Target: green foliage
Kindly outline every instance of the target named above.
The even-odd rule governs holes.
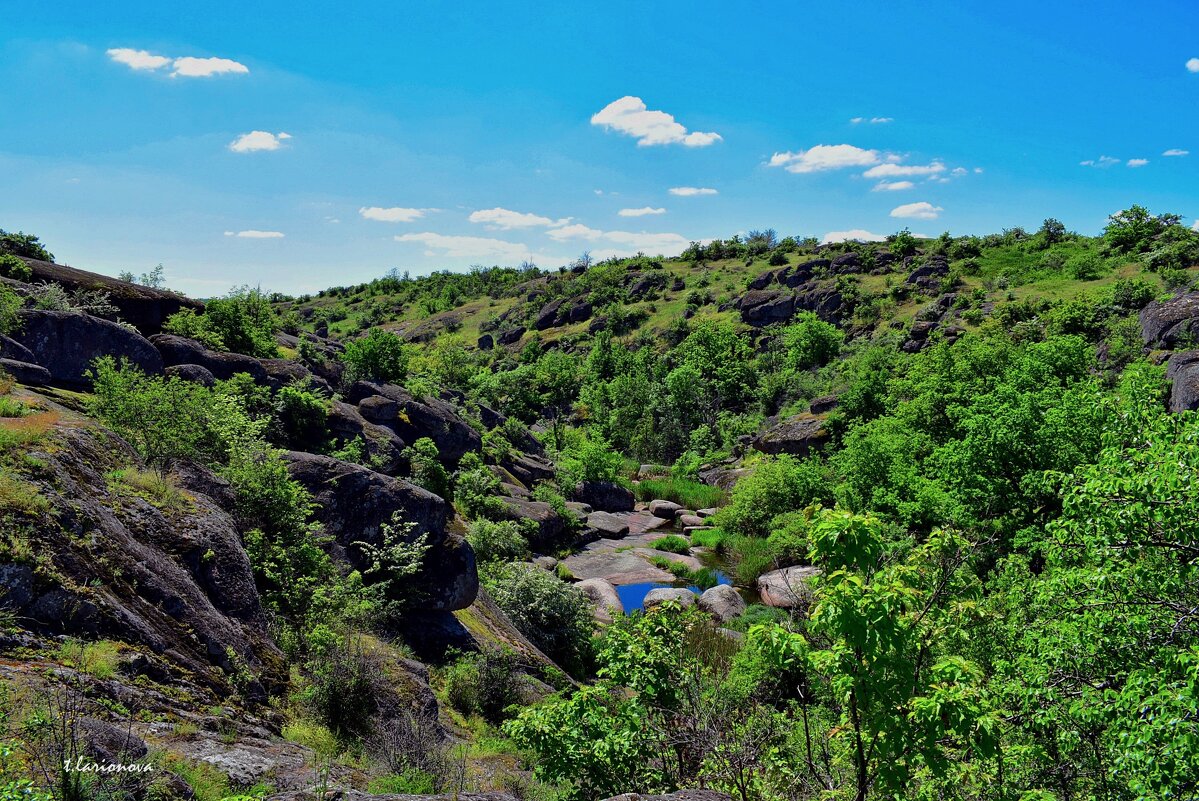
[[[515,521],[505,521],[495,522],[487,520],[475,520],[468,527],[466,537],[473,549],[478,563],[483,564],[493,561],[518,561],[529,554],[529,542],[521,531],[521,525]]]
[[[453,708],[466,715],[478,714],[491,724],[498,724],[512,715],[509,708],[520,702],[518,662],[515,654],[509,650],[486,649],[479,652],[462,655],[444,671],[443,677],[446,699]]]
[[[220,334],[211,327],[209,318],[205,315],[197,314],[193,309],[185,308],[169,316],[163,326],[164,332],[193,339],[212,349],[219,350],[227,350],[226,345]]]
[[[835,325],[824,322],[811,312],[802,312],[795,317],[796,322],[783,329],[782,340],[786,356],[786,365],[793,369],[805,369],[822,366],[838,355],[845,336]]]
[[[408,349],[403,340],[393,333],[380,329],[374,329],[365,337],[347,341],[341,358],[346,368],[344,379],[348,384],[358,380],[367,380],[385,383],[398,383],[404,379],[408,371]]]
[[[19,312],[23,306],[23,301],[20,296],[5,284],[0,284],[0,335],[6,335],[16,330],[20,323]]]
[[[1151,247],[1155,239],[1161,235],[1169,228],[1178,224],[1179,216],[1171,214],[1152,215],[1145,207],[1134,205],[1128,209],[1111,215],[1104,231],[1104,238],[1108,247],[1115,253],[1123,254],[1143,252]]]
[[[519,630],[548,655],[567,670],[578,673],[586,670],[591,658],[591,608],[580,591],[544,570],[528,564],[493,562],[480,567],[480,579],[487,591]]]
[[[623,458],[601,435],[588,433],[581,430],[577,430],[562,438],[564,447],[555,455],[560,484],[565,487],[572,487],[581,482],[616,482],[622,478]]]
[[[752,473],[739,480],[733,489],[729,505],[721,509],[714,518],[714,524],[731,533],[752,537],[767,537],[770,533],[770,521],[778,515],[802,509],[813,502],[829,500],[828,472],[824,464],[817,459],[798,460],[788,454],[775,457],[765,457],[757,464]]]
[[[650,544],[650,548],[657,550],[677,554],[688,554],[690,550],[690,544],[686,538],[676,535],[670,535],[653,540]]]
[[[389,522],[381,525],[377,542],[357,541],[351,544],[361,551],[364,564],[362,574],[373,597],[378,599],[373,608],[384,621],[393,622],[399,619],[405,610],[420,599],[414,580],[422,570],[430,547],[425,534],[415,535],[416,523],[404,521],[402,512],[396,511]]]
[[[0,254],[0,277],[8,278],[20,281],[29,281],[33,276],[32,268],[27,265],[23,260],[9,253]]]
[[[407,460],[410,466],[410,480],[419,486],[449,501],[454,499],[453,489],[449,473],[441,463],[437,446],[431,439],[422,436],[401,452],[401,457]]]
[[[37,236],[21,232],[13,233],[0,229],[0,253],[52,262],[55,258],[42,245]]]

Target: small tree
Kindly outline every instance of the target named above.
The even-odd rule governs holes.
[[[341,359],[346,366],[345,380],[348,384],[358,380],[372,380],[384,383],[394,383],[400,381],[407,375],[408,365],[408,354],[406,345],[402,339],[393,333],[380,329],[374,329],[365,337],[347,342]]]

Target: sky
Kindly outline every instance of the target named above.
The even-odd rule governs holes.
[[[38,234],[61,263],[112,275],[164,265],[167,285],[196,296],[215,296],[244,283],[293,294],[368,280],[395,268],[415,274],[526,261],[554,268],[589,250],[594,256],[679,253],[690,242],[772,227],[782,235],[874,239],[905,228],[922,235],[986,233],[1056,217],[1079,233],[1098,234],[1109,214],[1137,203],[1193,221],[1199,214],[1199,5],[1192,2],[987,3],[639,2],[570,3],[428,2],[282,3],[0,2],[0,228]]]

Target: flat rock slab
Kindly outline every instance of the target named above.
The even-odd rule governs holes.
[[[631,529],[628,523],[616,515],[608,512],[598,511],[586,516],[586,525],[595,530],[603,537],[620,539],[628,535]]]
[[[648,560],[652,557],[659,557],[667,559],[672,562],[682,564],[694,571],[701,569],[703,565],[700,560],[692,556],[683,554],[677,554],[670,552],[661,551],[649,548],[636,548],[633,552]]]
[[[618,551],[612,550],[586,551],[568,557],[563,562],[573,575],[581,579],[603,578],[614,585],[647,583],[672,583],[676,578],[667,571],[653,565],[639,552],[632,550]]]

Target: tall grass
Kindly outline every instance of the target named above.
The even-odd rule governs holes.
[[[725,501],[725,492],[719,488],[688,479],[664,478],[642,479],[635,487],[636,497],[642,501],[659,499],[671,501],[689,509],[713,508],[722,505]]]
[[[690,545],[686,539],[677,535],[669,535],[664,537],[657,539],[650,543],[650,547],[656,550],[678,554],[688,554],[690,550]]]
[[[765,538],[742,536],[736,536],[727,542],[735,560],[734,571],[737,583],[743,586],[753,586],[760,575],[774,569],[776,565],[776,555],[774,549]]]

